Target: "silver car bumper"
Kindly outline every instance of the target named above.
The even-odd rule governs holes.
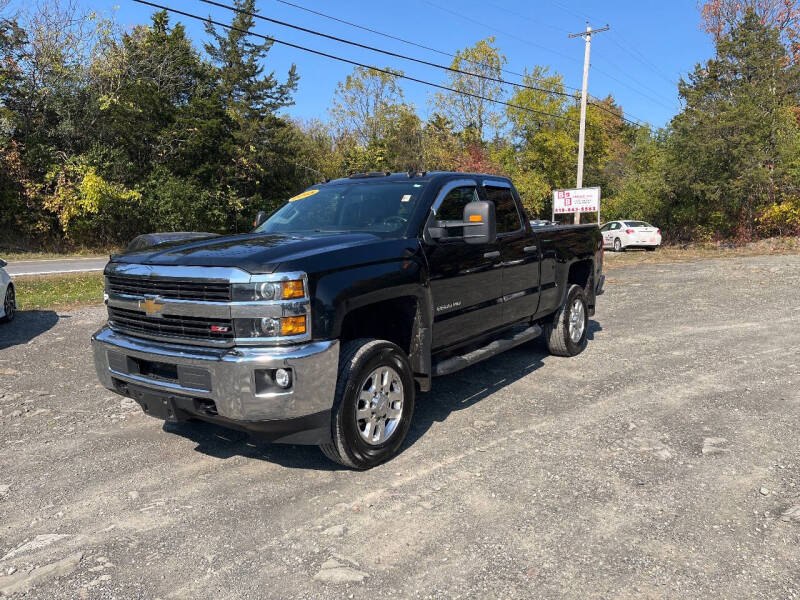
[[[104,327],[92,337],[95,366],[100,381],[108,389],[118,391],[115,380],[166,393],[214,401],[218,415],[233,421],[264,421],[293,419],[328,411],[332,408],[337,376],[339,347],[338,340],[314,342],[283,347],[204,348],[152,341],[121,334]],[[266,390],[257,381],[267,370],[287,367],[292,370],[292,386],[286,390]],[[139,368],[141,361],[158,366],[142,375]],[[176,377],[164,376],[162,371],[177,373]]]

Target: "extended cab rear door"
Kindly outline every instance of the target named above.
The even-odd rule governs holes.
[[[500,246],[502,264],[503,324],[509,323],[533,316],[537,311],[539,300],[540,270],[540,253],[535,236],[526,225],[518,196],[509,182],[504,180],[484,179],[483,190],[486,198],[495,204],[497,231],[497,240]]]

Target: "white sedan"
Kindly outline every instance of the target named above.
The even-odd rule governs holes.
[[[612,221],[602,226],[600,230],[603,237],[603,244],[605,248],[613,248],[617,253],[633,247],[642,248],[652,252],[662,242],[661,230],[643,221]]]
[[[14,285],[11,278],[4,269],[7,263],[0,259],[0,321],[12,321],[16,310],[16,305]]]

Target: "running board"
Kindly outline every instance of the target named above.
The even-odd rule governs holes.
[[[531,325],[522,330],[518,329],[514,330],[484,346],[462,355],[453,356],[433,364],[433,376],[439,376],[451,374],[467,367],[494,356],[537,337],[543,332],[539,325]]]

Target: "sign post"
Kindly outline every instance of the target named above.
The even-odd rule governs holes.
[[[554,222],[556,214],[584,213],[597,212],[598,226],[600,223],[600,204],[601,192],[600,187],[587,188],[563,190],[553,190],[552,219]]]

